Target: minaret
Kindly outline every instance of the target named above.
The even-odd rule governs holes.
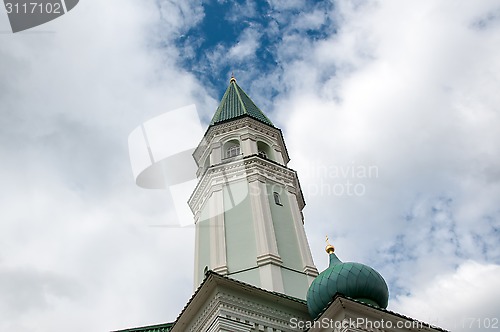
[[[302,210],[305,204],[296,172],[288,167],[289,158],[282,134],[237,84],[233,76],[201,142],[193,154],[198,166],[197,174],[199,181],[188,203],[194,215],[196,231],[195,266],[195,289],[200,284],[208,270],[269,290],[295,297],[305,299],[308,288],[318,273],[314,265],[304,229]]]

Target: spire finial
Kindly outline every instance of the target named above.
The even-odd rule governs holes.
[[[235,82],[236,84],[236,80],[234,76],[234,75],[233,71],[231,75],[230,83]]]
[[[329,239],[327,234],[326,237],[326,241],[327,245],[325,249],[328,254],[333,254],[335,250],[334,246],[329,243]]]

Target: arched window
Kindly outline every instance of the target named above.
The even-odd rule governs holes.
[[[273,153],[271,147],[267,144],[261,141],[258,141],[257,144],[258,155],[263,158],[267,159],[274,160],[273,155]]]
[[[235,157],[241,154],[240,145],[238,140],[230,140],[224,144],[224,158],[230,158]]]

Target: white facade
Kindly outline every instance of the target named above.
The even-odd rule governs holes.
[[[290,332],[299,330],[290,327],[290,322],[297,319],[304,320],[308,319],[307,307],[303,301],[272,293],[213,273],[209,273],[206,280],[193,296],[178,318],[170,332],[226,332],[275,331]]]
[[[447,332],[439,328],[387,310],[378,308],[341,296],[335,297],[330,304],[318,318],[314,320],[310,318],[305,301],[266,291],[211,272],[209,272],[205,280],[182,311],[169,332],[293,332],[303,331],[316,332],[372,332],[376,331],[393,332],[411,331],[416,332]],[[154,330],[145,330],[149,332]]]

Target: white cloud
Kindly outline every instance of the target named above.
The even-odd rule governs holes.
[[[229,49],[228,54],[229,59],[239,62],[250,59],[253,57],[260,44],[259,40],[261,35],[253,26],[242,31],[237,43]]]
[[[358,261],[375,266],[391,284],[390,309],[425,320],[460,320],[466,307],[483,319],[499,304],[495,286],[500,262],[498,198],[500,194],[499,141],[500,28],[497,2],[477,1],[458,4],[451,1],[336,2],[333,11],[325,13],[315,8],[303,8],[296,17],[288,17],[303,1],[272,2],[273,30],[270,34],[251,24],[232,45],[215,47],[204,69],[216,72],[225,64],[246,63],[245,72],[237,76],[248,93],[283,131],[294,169],[298,170],[307,203],[305,222],[316,263],[320,271],[327,263],[323,240],[328,232],[341,259]],[[173,200],[167,192],[151,192],[135,187],[126,146],[128,134],[141,123],[164,112],[194,103],[206,119],[210,117],[216,103],[204,88],[207,82],[200,82],[177,65],[182,54],[171,41],[201,21],[204,14],[200,3],[112,1],[83,1],[68,14],[40,28],[44,33],[0,34],[0,127],[1,190],[0,195],[0,287],[9,288],[1,300],[0,331],[110,330],[174,320],[191,294],[193,230],[148,226],[173,223]],[[267,45],[278,62],[277,68],[260,77],[252,62],[266,35],[271,35],[274,45]],[[332,174],[333,169],[376,166],[377,174],[366,177]],[[320,27],[339,31],[322,39],[310,38],[304,30]],[[364,195],[335,194],[334,188],[347,190],[347,182],[363,185]],[[0,30],[9,30],[6,16],[0,16]],[[451,300],[464,305],[459,308],[447,307]],[[265,99],[277,93],[273,104]],[[288,22],[294,29],[279,26]]]
[[[178,36],[180,34],[187,32],[190,28],[195,26],[203,19],[204,15],[202,4],[194,1],[164,0],[156,1],[162,19],[161,32],[162,37],[171,40],[175,40]]]
[[[429,283],[409,296],[399,296],[391,302],[391,310],[410,313],[412,317],[452,331],[490,331],[494,326],[498,326],[498,300],[500,293],[499,283],[500,277],[500,265],[482,264],[472,261],[464,261],[455,272],[438,276]]]
[[[164,112],[194,103],[202,110],[214,102],[193,77],[176,67],[178,52],[172,44],[159,42],[183,31],[200,18],[199,5],[187,2],[162,4],[161,15],[155,2],[114,1],[102,2],[83,1],[66,15],[32,31],[16,34],[0,33],[1,100],[0,133],[0,179],[2,183],[0,221],[0,330],[31,331],[73,331],[110,330],[174,319],[192,293],[192,263],[172,274],[173,268],[193,260],[192,230],[149,226],[174,223],[173,201],[168,192],[146,191],[135,186],[127,149],[127,135],[141,123]],[[0,15],[0,30],[8,31],[7,15]],[[181,254],[171,255],[182,247]]]
[[[316,9],[309,12],[303,12],[293,18],[293,21],[291,25],[291,28],[302,30],[306,30],[310,29],[315,30],[320,29],[325,23],[327,17],[325,11],[318,9]]]
[[[292,160],[291,166],[298,170],[307,203],[306,226],[317,265],[322,270],[327,263],[322,240],[326,233],[333,237],[340,259],[360,261],[377,267],[390,283],[393,298],[428,286],[436,274],[446,275],[468,259],[500,264],[500,252],[497,247],[500,222],[497,198],[500,194],[500,182],[495,167],[500,161],[500,154],[494,143],[499,141],[500,118],[497,109],[500,99],[496,91],[500,88],[499,27],[491,21],[485,28],[477,29],[473,23],[498,11],[496,3],[478,2],[457,6],[452,2],[419,1],[410,3],[338,2],[335,14],[330,15],[338,24],[338,33],[320,41],[313,41],[304,34],[289,35],[277,46],[283,68],[281,91],[274,112],[278,125],[283,128]],[[332,168],[377,167],[377,177],[331,176]],[[363,195],[347,194],[348,183],[362,185]],[[412,316],[412,308],[400,307],[401,313]],[[432,301],[440,302],[438,294]],[[498,308],[498,299],[492,300]]]
[[[281,0],[269,0],[268,2],[271,7],[275,10],[279,11],[283,10],[302,9],[305,7],[305,1],[303,0],[293,0],[289,1]]]
[[[254,18],[260,14],[257,10],[257,3],[251,0],[247,0],[242,3],[235,2],[230,4],[232,6],[229,10],[225,15],[224,19],[229,22],[238,23]]]

